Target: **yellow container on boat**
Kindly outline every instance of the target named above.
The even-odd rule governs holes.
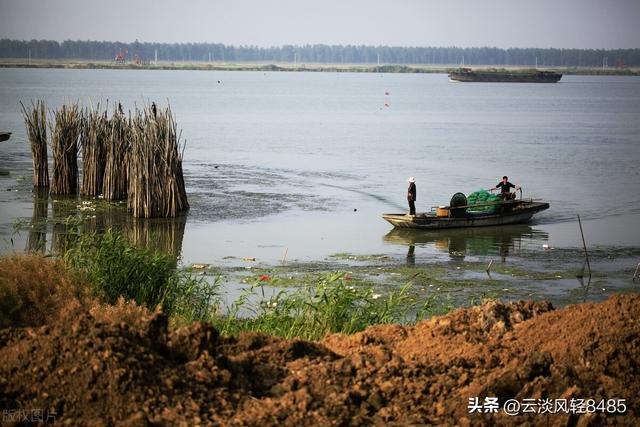
[[[439,217],[448,217],[449,215],[449,209],[444,207],[437,207],[436,210],[436,216]]]

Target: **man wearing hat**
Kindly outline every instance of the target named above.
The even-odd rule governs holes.
[[[408,195],[407,197],[409,205],[410,211],[409,210],[409,215],[415,215],[416,212],[415,207],[416,193],[416,189],[415,178],[413,177],[409,177],[408,180],[409,184],[408,191]]]

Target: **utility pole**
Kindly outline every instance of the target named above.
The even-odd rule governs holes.
[[[31,65],[31,48],[29,48],[28,53],[28,64]]]
[[[157,63],[158,59],[158,52],[156,48],[155,50],[154,59],[154,63],[158,64]]]

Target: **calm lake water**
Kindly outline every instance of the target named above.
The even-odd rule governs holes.
[[[51,109],[68,100],[79,100],[84,104],[118,100],[128,109],[149,101],[171,104],[186,144],[184,166],[191,210],[169,233],[179,234],[176,243],[185,263],[229,264],[247,257],[274,264],[286,254],[287,260],[321,260],[338,252],[403,256],[412,246],[418,260],[441,259],[461,252],[471,257],[541,250],[543,243],[560,249],[582,246],[575,214],[581,214],[588,246],[640,247],[640,79],[633,77],[564,76],[559,84],[476,84],[450,83],[445,74],[386,74],[179,71],[0,69],[0,130],[14,132],[10,140],[0,144],[0,168],[11,174],[0,176],[0,251],[5,252],[26,247],[26,233],[12,234],[16,219],[32,219],[31,160],[19,103],[44,98]],[[418,211],[430,210],[432,206],[447,204],[454,192],[468,193],[495,185],[504,174],[524,188],[524,196],[546,200],[552,205],[529,225],[467,233],[397,233],[379,216],[384,212],[406,211],[406,180],[409,175],[417,177]]]

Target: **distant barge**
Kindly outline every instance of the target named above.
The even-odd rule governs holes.
[[[451,81],[468,82],[497,82],[520,83],[556,83],[561,79],[562,74],[552,71],[541,71],[537,70],[529,71],[516,71],[480,70],[473,70],[469,68],[461,68],[448,74]]]

